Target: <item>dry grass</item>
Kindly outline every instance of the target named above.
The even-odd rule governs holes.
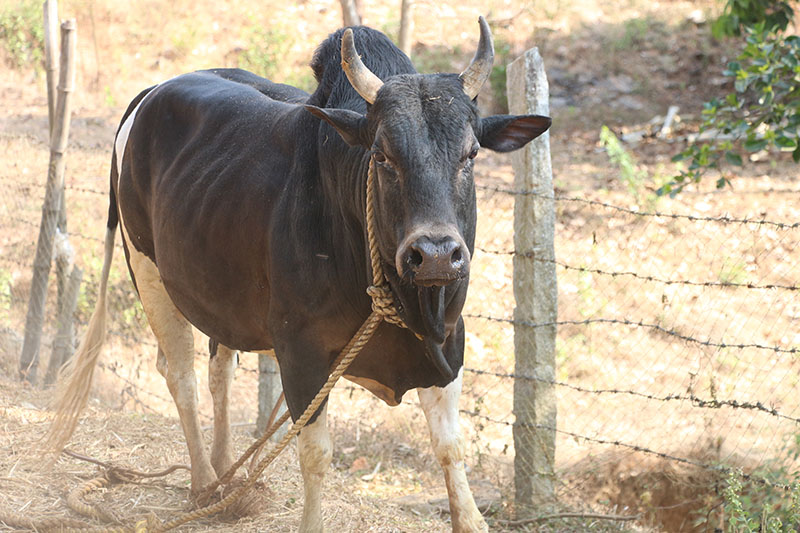
[[[40,457],[28,453],[35,448],[51,417],[46,407],[46,394],[28,390],[3,378],[0,382],[0,407],[3,423],[0,463],[1,478],[0,508],[20,512],[30,517],[77,516],[65,511],[63,499],[67,493],[98,474],[98,467],[64,457],[53,467],[42,471]],[[108,463],[148,472],[159,470],[173,464],[187,464],[188,458],[179,426],[174,418],[108,410],[94,402],[87,411],[79,429],[69,446],[72,450]],[[352,473],[338,461],[326,480],[326,498],[322,506],[328,528],[343,531],[444,531],[449,529],[438,513],[420,516],[391,503],[391,498],[403,494],[392,487],[391,476],[380,475],[372,482],[361,481],[358,473]],[[229,523],[213,518],[185,527],[189,531],[202,531],[212,527],[218,531],[294,531],[298,525],[302,507],[302,483],[297,471],[295,450],[291,446],[270,468],[259,490],[259,514]],[[179,470],[165,478],[112,486],[107,490],[92,493],[88,500],[129,521],[153,513],[163,521],[190,509],[188,473]],[[235,444],[242,451],[253,440],[249,432],[235,431]]]

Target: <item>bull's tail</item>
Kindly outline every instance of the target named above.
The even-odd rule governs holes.
[[[115,149],[112,153],[110,180],[110,189],[104,261],[102,269],[97,301],[86,331],[76,352],[67,364],[60,370],[55,398],[56,415],[46,436],[44,447],[45,451],[54,453],[54,457],[62,451],[77,426],[78,418],[88,399],[95,367],[105,340],[107,310],[106,299],[107,287],[114,249],[114,244],[119,218],[117,200],[114,184],[119,182],[124,146],[118,147],[117,142],[121,134],[121,130],[143,99],[154,87],[143,91],[132,101],[124,114],[115,138]]]
[[[109,274],[113,256],[117,223],[118,224],[116,200],[112,186],[110,197],[109,217],[105,239],[105,253],[96,305],[85,333],[74,355],[59,372],[55,400],[56,414],[45,438],[45,451],[58,456],[69,440],[77,425],[80,414],[87,402],[93,378],[94,370],[106,337],[106,297]],[[112,160],[112,176],[117,172]]]

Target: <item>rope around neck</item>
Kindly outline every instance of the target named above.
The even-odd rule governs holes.
[[[366,217],[367,235],[372,271],[372,285],[368,287],[367,294],[372,298],[372,309],[382,317],[386,322],[408,329],[402,318],[398,315],[391,290],[384,273],[376,236],[375,228],[374,173],[374,159],[370,156],[366,192]]]

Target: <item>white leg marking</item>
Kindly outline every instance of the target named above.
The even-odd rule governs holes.
[[[452,520],[452,528],[455,533],[470,532],[485,532],[489,530],[474,501],[466,476],[464,465],[464,445],[459,426],[458,401],[461,393],[463,369],[462,367],[457,378],[444,388],[434,387],[427,389],[417,389],[420,402],[429,426],[434,453],[443,470],[447,489]]]
[[[211,463],[220,478],[234,462],[229,415],[229,393],[233,379],[236,357],[236,351],[219,344],[216,355],[209,360],[208,377],[209,389],[212,395],[214,411],[214,432],[211,456]]]
[[[196,493],[217,478],[203,444],[198,414],[196,378],[194,368],[194,345],[191,325],[176,308],[166,292],[155,264],[148,258],[129,245],[130,265],[136,280],[139,295],[150,325],[158,341],[160,351],[164,360],[156,363],[159,370],[166,374],[166,381],[177,408],[189,451],[192,469],[192,492]],[[124,224],[120,225],[127,240]]]
[[[303,513],[299,530],[302,533],[317,533],[323,531],[323,526],[321,510],[321,490],[323,481],[332,459],[332,444],[328,430],[326,418],[327,403],[315,422],[303,428],[297,438],[297,443],[301,469],[304,481],[304,504]]]
[[[130,268],[134,276],[141,301],[150,325],[158,341],[159,351],[156,366],[160,373],[166,378],[167,384],[177,408],[189,451],[192,469],[191,478],[192,492],[196,493],[217,478],[203,444],[197,404],[197,387],[194,366],[194,345],[191,325],[175,306],[167,294],[156,265],[146,256],[133,248],[120,207],[119,212],[121,233],[128,246]],[[122,172],[122,156],[136,111],[135,109],[122,126],[116,141],[118,171]],[[120,206],[124,200],[119,193],[116,200]]]

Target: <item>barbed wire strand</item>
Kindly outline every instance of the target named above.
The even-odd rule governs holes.
[[[710,471],[718,472],[727,475],[733,473],[740,473],[736,469],[720,465],[713,465],[682,457],[678,457],[667,453],[654,450],[639,445],[626,443],[621,441],[592,437],[542,424],[534,424],[516,421],[512,422],[494,419],[477,412],[460,409],[460,413],[482,419],[493,423],[511,427],[518,426],[551,431],[597,444],[612,445],[655,456],[663,459],[686,464]],[[780,489],[788,492],[792,490],[792,485],[774,482],[762,477],[741,472],[741,477],[746,480],[760,485]]]
[[[759,219],[736,218],[725,215],[716,217],[700,216],[672,213],[666,213],[655,211],[640,211],[595,200],[561,195],[555,195],[527,190],[517,190],[493,186],[476,184],[476,188],[510,195],[533,196],[558,201],[582,203],[601,207],[636,216],[661,218],[680,219],[696,222],[710,222],[751,225],[767,225],[782,229],[795,229],[800,228],[800,222],[788,223]]]
[[[536,376],[513,373],[505,373],[464,367],[464,372],[480,375],[484,375],[513,380],[517,379],[534,381],[570,389],[579,392],[600,395],[608,394],[617,395],[628,395],[654,401],[668,402],[675,401],[688,401],[700,408],[719,409],[725,407],[737,409],[758,411],[775,417],[785,419],[800,424],[800,417],[795,417],[781,413],[776,408],[763,405],[760,401],[753,402],[749,401],[740,401],[733,399],[719,399],[715,398],[707,399],[701,398],[693,394],[683,394],[679,393],[660,396],[624,389],[591,389],[560,381],[542,378]]]
[[[767,225],[783,229],[793,229],[800,228],[800,222],[790,223],[780,222],[763,219],[754,219],[730,217],[726,215],[714,217],[689,215],[676,213],[667,213],[655,211],[641,211],[596,200],[564,195],[556,195],[530,190],[519,190],[489,185],[477,184],[475,188],[515,196],[535,196],[556,201],[582,203],[601,207],[636,216],[677,219],[682,219],[697,222],[713,222],[735,224]],[[85,187],[69,185],[65,189],[91,194],[108,196],[108,192]],[[7,182],[17,184],[21,186],[32,186],[29,184],[23,184],[14,180],[6,180]]]
[[[614,277],[624,276],[667,285],[682,285],[706,287],[733,288],[743,288],[759,290],[767,290],[776,289],[794,291],[800,291],[800,285],[766,284],[743,283],[716,281],[677,280],[660,278],[652,275],[644,275],[629,271],[606,271],[598,269],[571,265],[555,259],[537,257],[535,252],[518,252],[514,250],[494,250],[476,247],[479,252],[494,255],[506,255],[527,257],[540,262],[554,264],[568,270]]]
[[[472,417],[480,419],[494,424],[512,427],[516,425],[538,429],[543,429],[551,431],[598,444],[617,446],[659,457],[663,459],[690,465],[707,470],[728,474],[735,470],[721,465],[711,465],[690,459],[676,456],[663,452],[656,451],[643,446],[623,442],[619,440],[612,440],[589,436],[541,424],[533,424],[522,422],[512,422],[496,419],[475,411],[460,408],[459,413]],[[99,366],[107,370],[137,391],[142,391],[160,400],[169,403],[167,399],[140,387],[115,371],[115,369],[101,362]],[[758,484],[789,491],[793,488],[789,485],[773,482],[761,477],[743,473],[742,478]],[[537,379],[526,376],[490,372],[465,367],[465,371],[474,373],[526,379]],[[336,388],[361,392],[377,401],[379,400],[363,388],[344,385]],[[585,389],[583,391],[597,393],[634,393],[630,391],[604,390],[593,390]],[[680,399],[676,396],[662,398],[652,397],[656,399],[664,399],[671,400]],[[244,371],[259,372],[253,368],[242,367]],[[727,401],[711,400],[706,403],[722,403]],[[561,383],[553,383],[559,385],[565,385],[571,388],[577,387]],[[157,414],[156,410],[142,403],[146,407]],[[796,422],[800,419],[783,416]],[[205,418],[211,422],[211,418],[201,414]],[[731,405],[731,407],[744,407],[740,405]],[[775,414],[767,410],[768,414]]]
[[[744,349],[750,348],[790,354],[800,353],[800,348],[785,348],[754,343],[738,343],[716,342],[709,339],[700,339],[683,334],[656,324],[647,323],[643,321],[634,321],[626,319],[604,318],[591,318],[583,320],[560,320],[537,323],[528,321],[497,317],[480,314],[470,314],[464,313],[464,317],[526,326],[532,328],[569,325],[586,325],[596,323],[628,325],[652,329],[688,342],[715,348]]]

